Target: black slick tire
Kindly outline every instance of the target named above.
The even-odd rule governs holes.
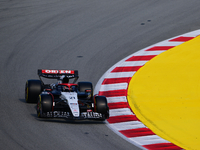
[[[90,90],[91,92],[90,91],[91,98],[89,99],[93,100],[93,86],[91,82],[78,82],[78,91],[81,92],[86,92],[86,90]]]
[[[51,95],[47,94],[40,94],[38,99],[37,108],[37,116],[40,118],[47,117],[47,112],[51,112],[52,110],[53,104],[53,100]]]
[[[85,92],[85,90],[91,90],[92,94],[93,92],[93,87],[91,82],[78,82],[78,90],[81,92]]]
[[[43,89],[42,82],[39,80],[29,80],[26,82],[25,89],[25,99],[27,103],[37,103],[38,97],[40,93],[41,93]]]
[[[99,113],[106,114],[108,109],[108,107],[107,100],[105,96],[96,96],[95,99],[96,103],[95,101],[96,108],[96,111]]]

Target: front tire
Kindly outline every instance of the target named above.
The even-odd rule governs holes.
[[[95,99],[95,108],[97,113],[101,113],[103,118],[108,119],[109,117],[109,108],[107,102],[107,100],[105,96],[96,96]]]
[[[45,94],[40,94],[38,99],[37,108],[37,116],[40,118],[47,117],[47,112],[51,112],[52,110],[53,104],[53,100],[51,95]]]

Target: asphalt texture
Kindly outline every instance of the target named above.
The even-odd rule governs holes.
[[[106,122],[86,121],[68,121],[60,119],[37,119],[36,112],[36,104],[26,104],[24,96],[25,83],[27,79],[38,79],[37,73],[37,69],[74,69],[79,70],[79,81],[91,81],[95,86],[101,76],[113,65],[125,57],[141,49],[166,39],[188,32],[195,30],[200,28],[200,0],[170,0],[166,1],[154,0],[149,1],[143,0],[85,0],[42,0],[44,1],[34,0],[27,1],[21,0],[0,0],[0,7],[0,86],[0,149],[39,149],[71,149],[75,150],[82,149],[92,150],[111,149],[109,150],[139,149],[116,134],[106,126]]]

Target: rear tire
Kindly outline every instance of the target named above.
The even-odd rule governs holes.
[[[25,99],[27,103],[37,103],[38,97],[40,93],[41,93],[43,89],[42,82],[39,80],[29,80],[26,82],[25,89]]]
[[[81,92],[85,92],[85,90],[91,90],[93,93],[93,87],[91,82],[78,82],[78,90]]]
[[[37,115],[39,118],[46,117],[47,117],[47,112],[51,112],[52,111],[53,103],[52,96],[47,94],[42,94],[40,95],[39,95],[37,107]]]
[[[81,92],[86,92],[86,90],[91,90],[90,95],[90,100],[93,100],[93,86],[91,82],[78,82],[78,91]]]

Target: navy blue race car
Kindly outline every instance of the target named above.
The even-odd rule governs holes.
[[[55,118],[80,119],[93,119],[104,120],[109,118],[109,109],[106,97],[104,96],[93,95],[93,86],[91,82],[79,82],[75,84],[78,79],[78,70],[55,70],[39,69],[38,72],[39,80],[27,80],[25,87],[25,98],[27,103],[37,103],[37,116],[40,118],[44,118],[46,117],[51,118]],[[46,84],[42,81],[41,77],[52,79],[56,79],[57,81],[56,83]],[[68,83],[70,79],[74,79],[72,83]]]

